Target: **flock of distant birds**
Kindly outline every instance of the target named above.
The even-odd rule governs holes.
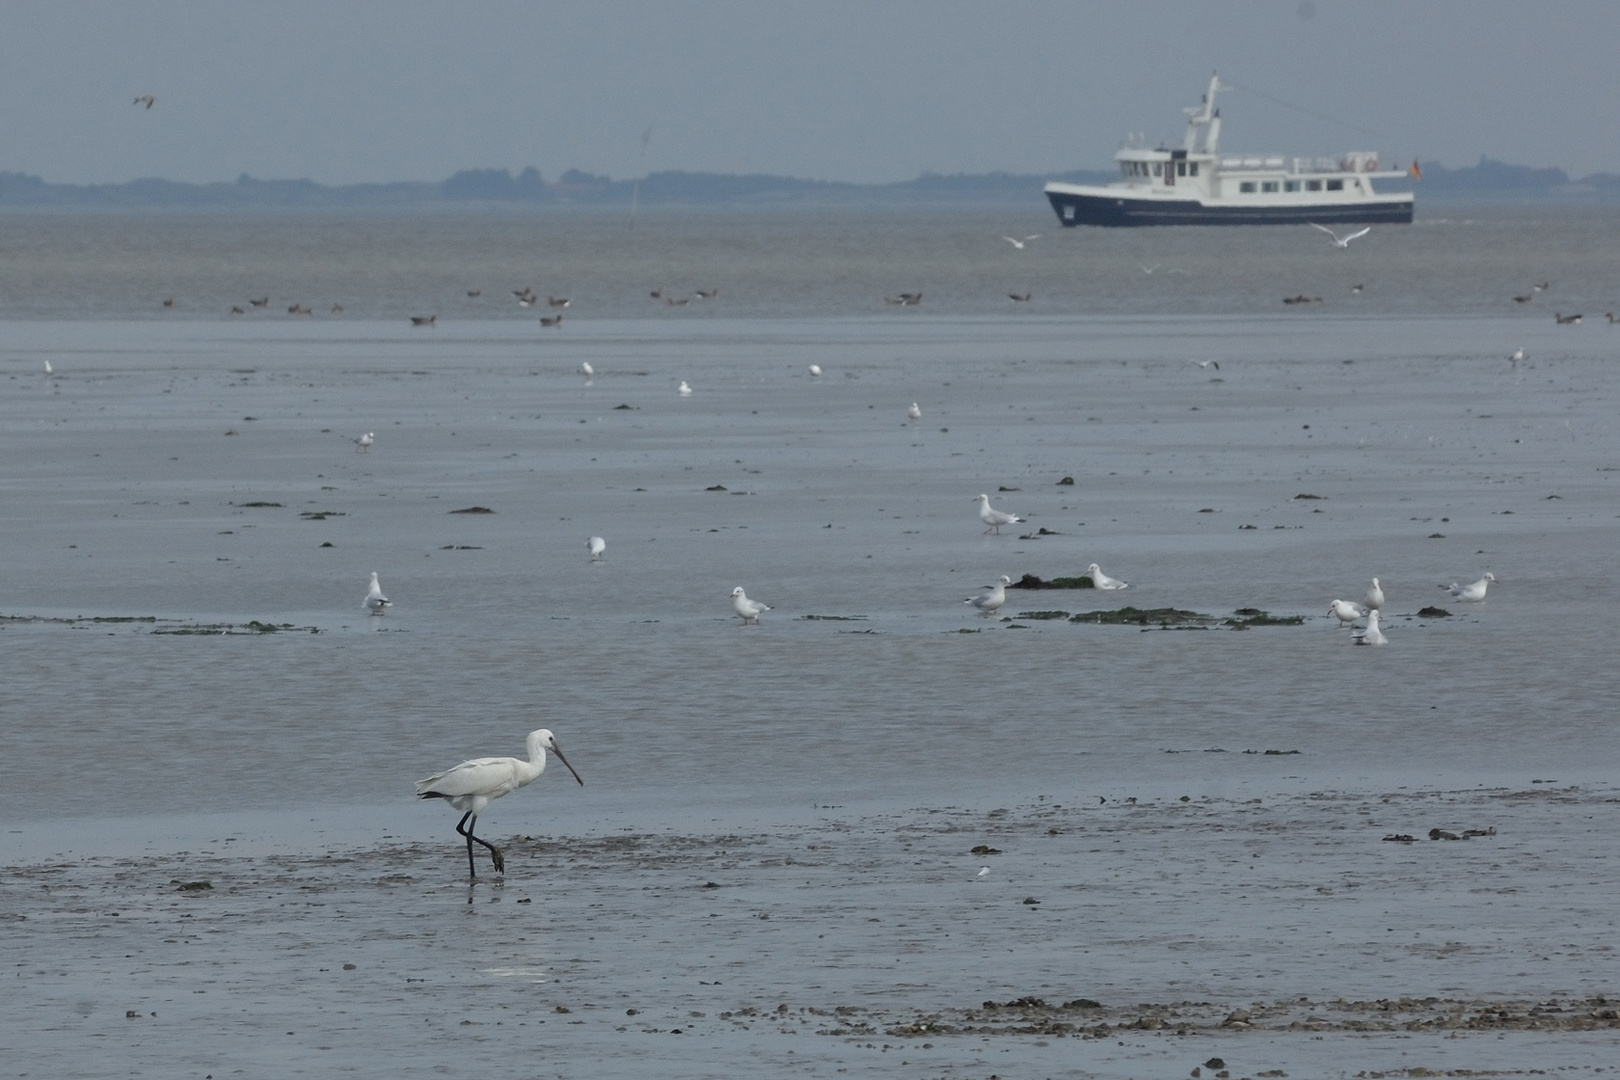
[[[1354,602],[1335,598],[1331,601],[1327,614],[1338,619],[1340,627],[1351,626],[1357,619],[1366,618],[1366,627],[1353,635],[1354,644],[1368,646],[1385,646],[1388,638],[1380,631],[1379,623],[1386,598],[1378,577],[1374,577],[1360,607]],[[1477,581],[1464,585],[1455,582],[1445,587],[1453,599],[1471,603],[1484,603],[1489,585],[1498,580],[1492,572],[1487,571]]]

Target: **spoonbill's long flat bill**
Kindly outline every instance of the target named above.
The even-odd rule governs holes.
[[[1347,249],[1352,241],[1370,233],[1371,226],[1367,226],[1357,231],[1340,236],[1331,229],[1325,226],[1311,222],[1312,227],[1324,232],[1329,236],[1334,247],[1341,249]]]
[[[1483,602],[1486,597],[1487,589],[1489,584],[1497,581],[1492,572],[1486,572],[1481,579],[1467,585],[1459,585],[1454,583],[1449,586],[1449,593],[1453,598],[1468,602]]]
[[[504,856],[498,847],[474,835],[477,817],[493,800],[518,789],[538,779],[545,769],[547,749],[553,751],[582,787],[584,781],[563,755],[551,731],[539,728],[527,736],[528,761],[511,757],[478,758],[465,761],[449,769],[416,782],[416,796],[421,799],[442,798],[464,814],[455,831],[466,838],[470,878],[476,879],[473,844],[478,843],[489,851],[496,871],[504,874]]]
[[[989,527],[984,530],[986,534],[993,532],[999,534],[1000,526],[1006,524],[1021,523],[1025,520],[1017,515],[993,509],[990,505],[988,495],[981,492],[975,500],[979,505],[979,517]]]

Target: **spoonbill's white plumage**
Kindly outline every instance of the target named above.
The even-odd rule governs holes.
[[[918,402],[913,402],[907,410],[907,418],[912,421],[917,421],[921,419],[922,414]]]
[[[1004,236],[1001,238],[1010,243],[1018,250],[1023,250],[1028,242],[1040,237],[1043,234],[1033,234],[1020,238],[1016,238],[1009,236]]]
[[[773,609],[768,605],[748,598],[742,586],[736,586],[731,593],[734,610],[743,620],[743,625],[753,624],[758,626],[758,618],[761,613]]]
[[[1338,619],[1341,627],[1348,625],[1360,617],[1363,613],[1361,609],[1352,602],[1339,599],[1332,599],[1328,613]]]
[[[1101,590],[1119,590],[1127,588],[1128,584],[1121,580],[1110,577],[1102,572],[1097,563],[1091,563],[1088,568],[1088,574],[1092,580],[1094,588]]]
[[[375,439],[375,435],[371,432],[367,432],[352,440],[356,445],[356,452],[367,452],[374,443]]]
[[[449,769],[416,782],[416,796],[421,799],[442,798],[464,814],[455,831],[466,837],[470,879],[476,877],[472,845],[477,842],[489,851],[496,871],[504,874],[504,857],[498,847],[474,835],[476,820],[490,802],[538,779],[545,769],[547,748],[556,755],[582,787],[583,780],[563,755],[552,733],[544,728],[530,732],[527,738],[528,761],[511,757],[478,758],[465,761]]]
[[[1382,646],[1387,644],[1387,639],[1379,628],[1380,613],[1376,608],[1367,613],[1367,628],[1355,636],[1354,645]]]
[[[1342,237],[1326,226],[1311,222],[1312,227],[1324,232],[1329,236],[1334,247],[1341,249],[1347,249],[1352,241],[1368,234],[1371,227],[1367,226],[1355,232],[1346,234]]]
[[[382,614],[385,608],[391,605],[391,601],[385,596],[381,590],[377,572],[373,571],[370,575],[369,589],[364,601],[364,606],[373,614]]]
[[[994,585],[984,587],[984,591],[979,596],[967,598],[962,602],[972,605],[982,613],[986,615],[992,615],[1003,606],[1006,600],[1005,590],[1007,586],[1011,584],[1011,577],[1002,574]]]
[[[689,384],[683,379],[678,386],[677,391],[680,396],[690,396],[693,391]]]
[[[988,527],[984,533],[994,532],[999,534],[999,526],[1006,524],[1020,523],[1025,520],[1017,515],[996,510],[990,506],[988,495],[981,493],[975,500],[979,505],[979,515],[981,519]]]
[[[818,377],[822,375],[822,368],[817,364],[810,364],[808,368],[809,374],[814,377]]]
[[[1486,597],[1488,585],[1497,580],[1492,572],[1486,572],[1481,579],[1467,585],[1461,585],[1454,583],[1449,586],[1450,595],[1456,599],[1468,602],[1483,602]]]
[[[588,540],[588,548],[590,555],[591,561],[596,562],[601,561],[606,547],[605,539],[600,536],[591,536]]]
[[[1378,578],[1374,577],[1368,590],[1363,599],[1364,606],[1369,610],[1381,610],[1384,605],[1385,597]]]

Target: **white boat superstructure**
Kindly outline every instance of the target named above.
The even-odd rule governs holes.
[[[1417,176],[1417,169],[1382,170],[1376,151],[1351,151],[1335,157],[1303,157],[1274,154],[1224,154],[1218,150],[1222,119],[1214,101],[1222,86],[1214,74],[1200,106],[1186,109],[1187,125],[1182,148],[1150,147],[1142,136],[1132,136],[1116,154],[1121,179],[1103,186],[1049,182],[1044,191],[1063,225],[1242,224],[1281,223],[1410,223],[1414,196],[1409,192],[1377,193],[1373,181]]]

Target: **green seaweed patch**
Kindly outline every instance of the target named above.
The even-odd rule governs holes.
[[[1173,608],[1139,609],[1133,606],[1114,610],[1084,612],[1069,617],[1070,623],[1089,623],[1111,625],[1126,625],[1201,628],[1216,624],[1217,620],[1210,615]]]
[[[1086,575],[1075,577],[1061,577],[1045,580],[1035,575],[1026,573],[1019,580],[1007,587],[1018,589],[1086,589],[1095,588],[1092,579]]]
[[[1048,611],[1035,611],[1019,612],[1016,617],[1031,620],[1055,620],[1066,619],[1070,617],[1070,612],[1059,610],[1052,610]]]
[[[138,622],[153,623],[157,622],[157,617],[153,616],[147,616],[143,617],[91,617],[88,621],[95,623],[134,623]]]
[[[454,510],[447,512],[450,514],[469,514],[486,515],[495,513],[492,509],[485,507],[476,505],[468,507]]]
[[[320,633],[318,626],[298,627],[291,623],[272,624],[254,620],[244,624],[199,624],[186,626],[159,628],[149,632],[155,635],[191,636],[256,635],[293,631],[313,633]]]
[[[214,887],[210,881],[202,880],[180,883],[175,891],[182,892],[191,892],[212,891]]]
[[[800,616],[801,620],[814,621],[863,621],[869,618],[865,615],[847,616],[825,615],[808,614]]]
[[[325,520],[330,517],[337,516],[346,516],[346,512],[330,511],[303,511],[299,516],[304,519],[314,521]]]
[[[252,501],[238,504],[231,504],[243,508],[282,508],[284,505],[278,502],[262,501]]]
[[[1417,612],[1418,617],[1423,618],[1442,618],[1451,617],[1451,613],[1445,609],[1433,606],[1426,606]]]
[[[1223,624],[1233,629],[1247,629],[1260,626],[1299,626],[1304,624],[1305,619],[1303,615],[1273,616],[1264,610],[1249,608],[1241,608],[1234,611],[1234,617],[1223,620]]]

